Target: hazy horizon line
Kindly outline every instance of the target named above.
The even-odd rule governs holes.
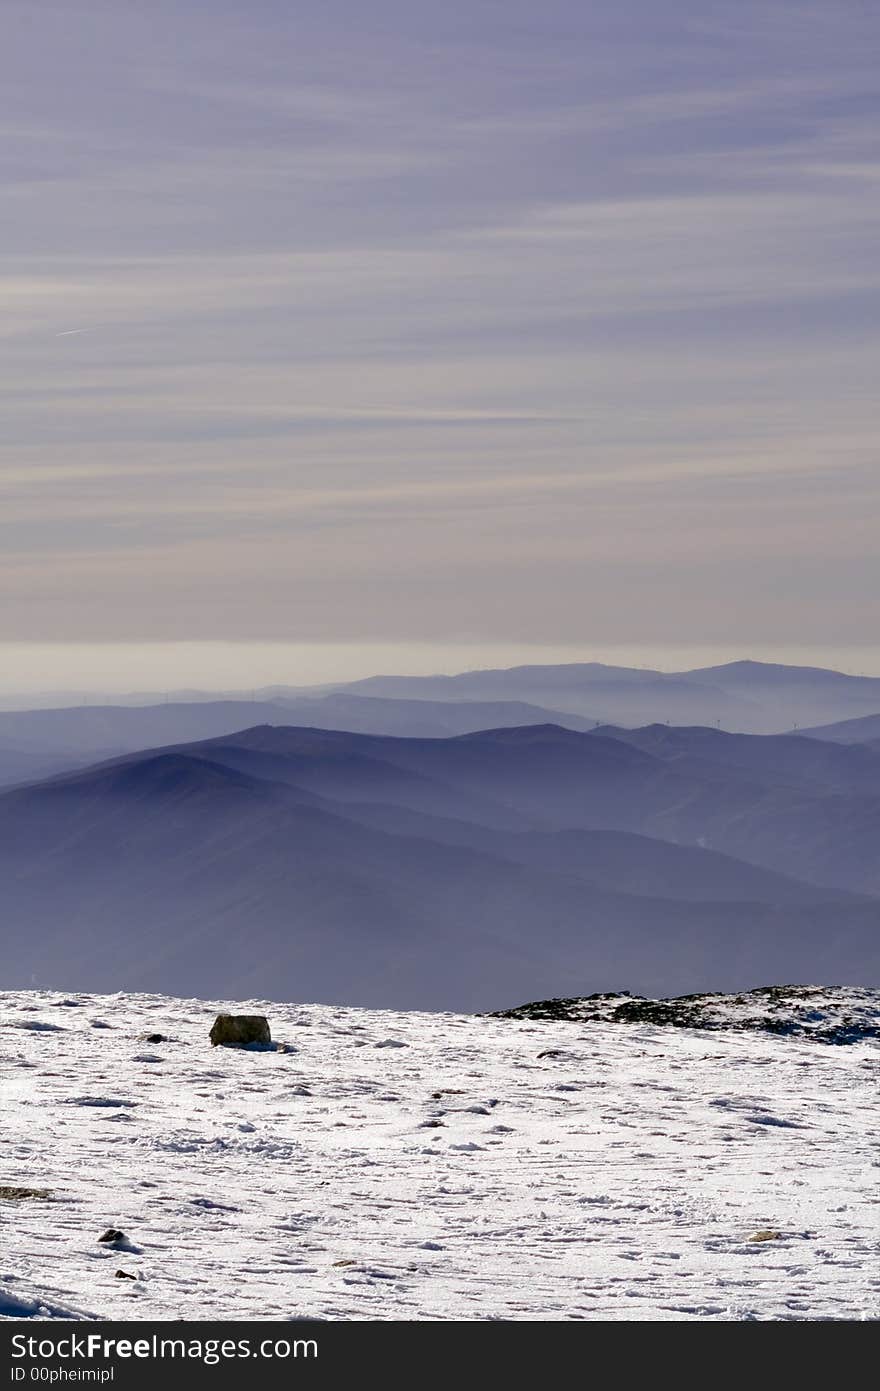
[[[744,660],[829,669],[855,675],[880,676],[880,650],[876,645],[695,643],[689,644],[624,643],[570,644],[504,643],[464,639],[452,642],[342,643],[297,643],[206,640],[128,643],[0,643],[0,701],[50,698],[87,699],[97,696],[139,696],[189,693],[245,694],[270,687],[337,685],[377,675],[428,676],[517,666],[599,662],[603,664],[679,672]]]

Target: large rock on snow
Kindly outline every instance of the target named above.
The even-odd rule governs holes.
[[[244,1046],[250,1044],[271,1044],[271,1036],[267,1017],[260,1015],[233,1015],[220,1013],[216,1018],[210,1032],[210,1041],[213,1046],[222,1045]]]

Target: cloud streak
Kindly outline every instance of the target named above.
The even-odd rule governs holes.
[[[94,0],[10,9],[4,80],[13,113],[0,130],[6,200],[0,274],[0,395],[3,401],[0,640],[214,638],[428,640],[623,642],[662,632],[668,641],[857,642],[876,628],[880,567],[865,523],[880,505],[875,407],[880,281],[875,248],[880,189],[875,74],[866,62],[880,22],[855,0],[824,14],[808,3],[593,4],[478,0],[439,9],[389,0],[296,7],[260,0],[251,7],[157,1],[148,14]]]

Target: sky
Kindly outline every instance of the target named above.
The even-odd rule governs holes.
[[[880,10],[862,0],[514,0],[236,0],[3,1],[0,180],[0,689],[128,683],[147,670],[153,685],[192,683],[201,671],[230,686],[261,655],[257,680],[314,681],[381,669],[438,670],[525,660],[526,652],[592,657],[624,651],[670,668],[684,652],[807,658],[880,672],[880,469],[878,461]]]

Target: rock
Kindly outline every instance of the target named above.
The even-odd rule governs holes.
[[[121,1269],[116,1269],[115,1278],[133,1280],[137,1280],[137,1276]]]
[[[333,1267],[350,1267],[358,1263],[353,1259],[340,1259],[332,1263]]]
[[[764,1229],[756,1232],[749,1237],[749,1241],[753,1243],[760,1242],[764,1242],[781,1239],[782,1233],[776,1230],[768,1229]]]
[[[142,1035],[140,1040],[153,1044],[158,1044],[167,1041],[167,1037],[159,1033],[152,1033],[150,1034]]]
[[[99,1243],[115,1244],[125,1243],[127,1239],[123,1231],[110,1227],[97,1239]]]
[[[260,1015],[240,1015],[218,1014],[210,1032],[210,1039],[212,1046],[222,1045],[243,1046],[251,1044],[271,1044],[271,1036],[267,1017]]]
[[[22,1186],[0,1186],[0,1199],[13,1200],[40,1199],[47,1199],[51,1197],[50,1191],[45,1189]]]

